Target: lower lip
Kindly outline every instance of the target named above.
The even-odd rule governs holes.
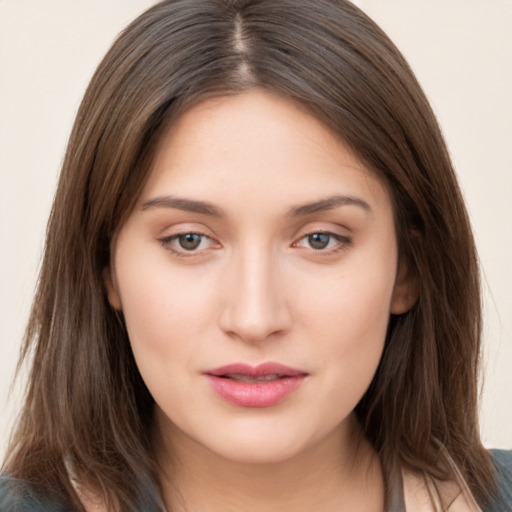
[[[302,384],[306,375],[288,376],[271,381],[261,382],[242,382],[227,378],[210,375],[206,375],[214,391],[224,399],[234,404],[245,407],[269,407],[277,404],[283,400],[296,390]]]

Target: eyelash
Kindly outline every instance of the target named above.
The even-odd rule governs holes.
[[[304,235],[291,245],[291,247],[308,249],[317,254],[330,255],[335,254],[345,249],[351,245],[352,241],[350,237],[327,231],[314,231]],[[190,231],[171,235],[163,238],[158,239],[162,246],[178,257],[193,257],[207,249],[198,250],[196,249],[188,250],[184,248],[177,249],[171,245],[182,237],[191,236],[196,236],[201,238],[199,245],[205,240],[209,240],[214,244],[220,245],[211,238],[203,233]],[[318,249],[313,247],[306,248],[299,244],[301,241],[306,240],[315,235],[321,235],[329,237],[328,245],[333,238],[337,243],[334,247]]]
[[[173,247],[172,243],[183,237],[191,235],[201,237],[200,245],[203,240],[209,240],[214,243],[216,242],[213,239],[202,233],[190,231],[191,232],[184,232],[175,234],[159,239],[159,241],[164,248],[179,257],[192,257],[197,255],[201,251],[193,250],[186,250],[185,248],[177,249]]]
[[[352,241],[350,237],[327,231],[313,231],[302,236],[298,241],[293,243],[292,246],[297,247],[303,247],[299,245],[301,241],[306,240],[315,235],[321,235],[329,237],[330,239],[328,243],[333,239],[336,241],[336,246],[329,248],[316,249],[313,247],[309,247],[315,254],[330,255],[335,254],[346,249],[351,245]]]

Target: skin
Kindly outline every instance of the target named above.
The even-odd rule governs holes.
[[[398,257],[392,205],[386,188],[327,127],[293,101],[258,89],[235,96],[207,99],[185,112],[168,131],[155,158],[154,168],[132,214],[118,232],[106,284],[111,305],[123,313],[137,365],[156,403],[156,433],[160,443],[164,499],[172,510],[206,511],[323,510],[383,511],[384,485],[379,459],[361,435],[352,411],[371,382],[381,356],[390,313],[403,314],[415,301],[414,287]],[[203,372],[235,361],[255,365],[269,361],[281,363],[308,373],[300,387],[277,405],[258,409],[229,403],[213,391]],[[170,197],[209,203],[219,213],[184,211],[184,203],[171,204]],[[333,196],[349,197],[349,203],[307,212],[297,206],[320,202]],[[200,237],[183,237],[190,232]]]

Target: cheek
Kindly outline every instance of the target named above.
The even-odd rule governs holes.
[[[363,286],[353,290],[351,294],[338,296],[338,306],[335,310],[331,309],[330,318],[325,318],[325,325],[329,328],[324,328],[325,342],[320,341],[316,353],[318,368],[322,368],[322,386],[326,406],[335,423],[342,417],[346,417],[357,405],[370,385],[379,364],[383,352],[389,316],[388,312],[388,296],[384,301],[382,295],[372,293]],[[318,323],[317,330],[321,330]]]
[[[122,308],[133,352],[139,366],[148,365],[160,361],[175,361],[186,362],[208,326],[212,312],[211,286],[205,280],[182,271],[176,272],[165,258],[152,260],[138,258],[131,255],[117,261],[117,272]],[[140,266],[140,261],[145,261],[144,267]]]
[[[390,313],[390,300],[392,292],[392,282],[380,282],[370,277],[366,279],[360,279],[351,286],[349,282],[350,293],[340,298],[340,304],[344,312],[345,321],[342,322],[344,326],[354,337],[358,337],[360,342],[367,340],[370,342],[382,340],[386,331]]]
[[[143,270],[120,265],[120,269],[125,271],[121,289],[122,306],[131,347],[138,369],[149,391],[157,403],[167,411],[180,410],[180,394],[177,390],[184,392],[191,387],[197,374],[197,354],[201,352],[200,342],[206,337],[206,330],[210,324],[208,306],[211,302],[207,289],[193,284],[190,276],[184,277],[182,273],[170,273],[168,265],[149,265]],[[195,395],[187,394],[187,407],[194,408]],[[176,392],[170,393],[170,388]]]
[[[382,262],[380,267],[374,267],[374,271],[357,272],[354,268],[351,273],[342,274],[335,280],[336,286],[329,287],[329,292],[322,294],[304,293],[302,311],[306,312],[304,321],[308,323],[309,337],[315,340],[315,354],[318,358],[319,364],[326,364],[334,370],[330,378],[334,380],[344,377],[346,382],[354,383],[361,382],[364,388],[371,380],[382,355],[390,314],[390,302],[394,283],[392,269],[389,273],[387,268],[382,268]]]

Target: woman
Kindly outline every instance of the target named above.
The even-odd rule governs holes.
[[[512,455],[502,452],[491,455],[480,444],[476,412],[480,325],[478,270],[470,225],[448,155],[429,104],[400,53],[372,21],[347,1],[239,1],[183,0],[162,2],[138,18],[119,37],[99,67],[84,97],[70,140],[48,228],[45,256],[23,353],[34,357],[25,406],[6,459],[0,495],[3,509],[25,506],[30,510],[312,510],[508,510],[511,501]]]

